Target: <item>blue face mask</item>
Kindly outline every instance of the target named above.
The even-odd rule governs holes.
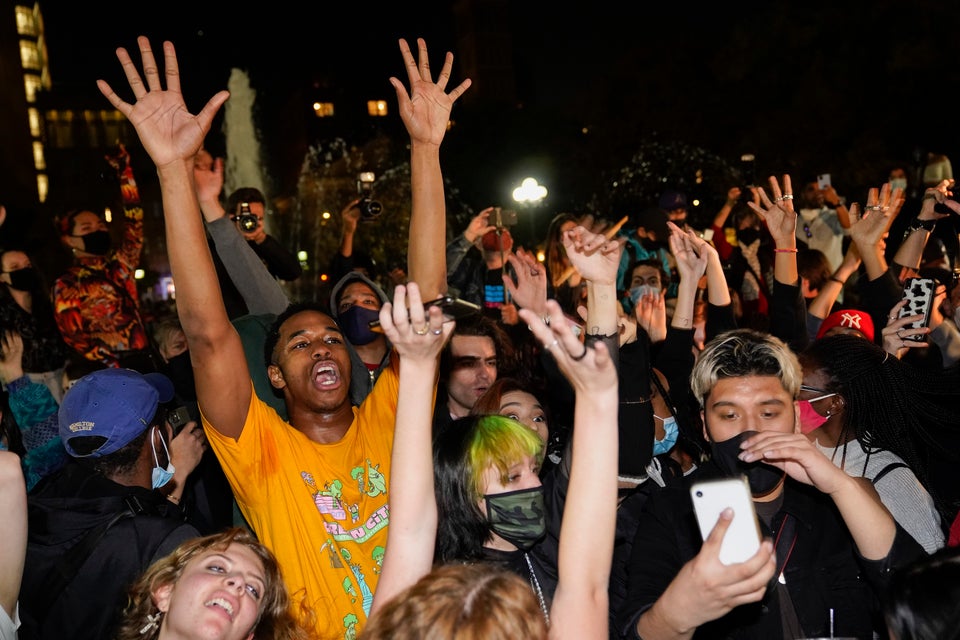
[[[665,434],[663,439],[654,439],[653,454],[658,455],[669,452],[677,443],[679,433],[679,429],[675,418],[671,416],[665,419],[655,415],[654,417],[663,421]]]
[[[355,304],[338,315],[338,323],[346,338],[351,344],[360,346],[368,344],[377,338],[379,334],[371,330],[369,324],[372,320],[379,320],[379,311],[365,308]]]
[[[645,285],[639,285],[630,289],[629,293],[630,299],[634,306],[638,304],[641,297],[647,294],[658,295],[662,288],[644,284]]]
[[[151,434],[151,445],[155,462],[155,466],[152,470],[152,488],[157,489],[167,484],[172,478],[175,471],[175,467],[170,460],[169,451],[163,437],[160,438],[168,459],[167,469],[161,468],[156,450],[153,438]]]

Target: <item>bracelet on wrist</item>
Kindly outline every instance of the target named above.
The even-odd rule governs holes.
[[[907,237],[914,232],[922,229],[928,233],[931,233],[936,225],[937,221],[936,219],[932,220],[920,220],[915,217],[904,231],[903,240],[906,240]]]
[[[830,276],[829,280],[836,282],[842,285],[844,285],[845,284],[845,280],[843,280],[835,276]]]
[[[776,253],[798,253],[798,249],[796,248],[775,248],[774,251]]]
[[[167,496],[167,499],[175,504],[179,505],[180,503],[180,498],[171,494]]]

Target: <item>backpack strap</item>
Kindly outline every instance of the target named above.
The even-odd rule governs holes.
[[[44,620],[49,609],[59,598],[66,587],[72,580],[108,531],[115,525],[121,521],[147,512],[147,507],[135,496],[129,495],[122,498],[126,509],[119,512],[107,522],[91,530],[76,544],[63,554],[60,561],[51,571],[39,592],[45,594],[44,602],[35,613],[37,620]]]
[[[886,475],[890,472],[897,468],[909,468],[907,463],[900,461],[890,463],[880,470],[876,475],[871,481],[874,485]]]

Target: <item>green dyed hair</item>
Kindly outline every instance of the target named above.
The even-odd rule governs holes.
[[[493,464],[499,471],[505,482],[510,467],[526,456],[534,457],[538,462],[542,462],[545,451],[544,443],[536,432],[514,419],[498,415],[479,416],[471,440],[467,444],[466,457],[472,480],[473,488],[477,498],[484,495],[483,472]]]

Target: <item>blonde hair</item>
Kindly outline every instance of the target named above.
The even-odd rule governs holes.
[[[718,380],[725,378],[751,376],[777,376],[784,390],[794,399],[798,397],[802,380],[802,370],[797,357],[783,341],[769,334],[751,329],[737,329],[722,333],[711,340],[698,357],[690,376],[690,389],[703,408],[706,399]]]
[[[548,627],[532,589],[520,576],[508,570],[483,563],[470,564],[449,564],[438,567],[389,601],[383,609],[371,618],[360,636],[361,640],[478,640],[547,640]]]
[[[159,637],[160,625],[141,633],[160,612],[153,600],[153,593],[161,587],[174,584],[180,579],[187,564],[193,559],[210,549],[225,550],[233,543],[247,547],[260,559],[264,569],[264,588],[257,619],[252,630],[258,640],[306,640],[308,636],[289,611],[289,599],[279,566],[272,552],[255,538],[247,529],[236,527],[218,533],[185,541],[169,554],[153,563],[130,588],[127,603],[116,640],[154,640]]]

